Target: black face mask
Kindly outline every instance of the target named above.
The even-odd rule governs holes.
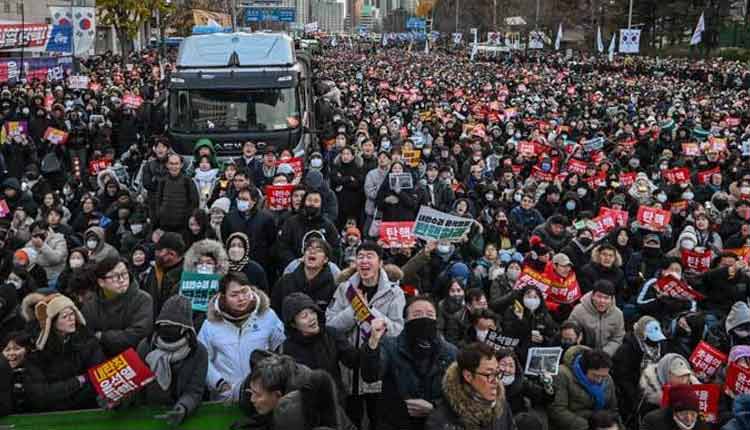
[[[582,246],[587,247],[594,241],[590,238],[588,237],[582,237],[578,239],[578,241]]]
[[[321,214],[321,209],[316,207],[310,206],[305,206],[303,209],[303,214],[309,219],[317,219]]]
[[[661,255],[661,251],[659,248],[645,247],[643,249],[643,255],[649,258],[653,258],[658,257]]]
[[[166,342],[171,343],[178,341],[182,336],[182,327],[171,325],[160,325],[157,329],[157,334],[162,340]]]
[[[418,318],[407,321],[405,324],[406,336],[413,352],[417,355],[428,355],[432,348],[434,341],[437,336],[437,331],[436,320],[431,318]]]

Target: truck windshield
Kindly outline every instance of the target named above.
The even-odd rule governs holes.
[[[274,89],[248,89],[236,90],[200,89],[172,91],[170,95],[170,128],[180,131],[208,133],[285,130],[298,127],[300,123],[300,116],[297,96],[295,88],[276,88]]]

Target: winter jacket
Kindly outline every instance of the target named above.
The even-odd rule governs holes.
[[[391,187],[387,176],[378,190],[376,201],[376,208],[382,215],[382,222],[401,221],[411,221],[415,219],[419,209],[420,200],[415,188],[400,190],[397,194]],[[396,197],[396,203],[390,203],[385,200],[390,197]]]
[[[519,344],[514,348],[521,362],[525,363],[527,355],[528,349],[532,347],[542,347],[553,346],[558,335],[558,326],[552,318],[542,299],[538,308],[533,312],[526,308],[522,303],[522,295],[519,299],[506,309],[502,321],[502,331],[503,335],[511,338],[515,338],[520,340]],[[539,331],[543,338],[542,343],[538,344],[531,343],[531,332],[534,330]],[[517,307],[523,310],[523,315],[520,320],[514,311]],[[538,297],[544,297],[541,293],[537,288]]]
[[[14,412],[13,397],[13,372],[8,362],[4,357],[0,357],[0,418],[7,416]]]
[[[180,285],[179,285],[182,272],[182,262],[179,262],[172,267],[166,270],[161,269],[158,265],[151,266],[144,275],[144,281],[141,288],[151,296],[154,308],[153,313],[154,318],[158,316],[164,303],[170,297],[179,292]],[[165,272],[161,276],[161,282],[157,275],[157,271]]]
[[[611,282],[615,287],[617,297],[621,297],[625,292],[627,285],[624,272],[622,269],[622,259],[618,252],[615,251],[615,261],[611,267],[607,268],[600,264],[600,247],[597,247],[592,250],[591,257],[591,261],[580,269],[577,273],[582,292],[585,293],[592,290],[595,282],[603,279]]]
[[[386,336],[394,337],[399,335],[403,329],[404,322],[403,317],[403,311],[405,304],[405,296],[400,287],[389,279],[385,270],[381,268],[378,281],[377,290],[369,301],[369,307],[375,318],[383,318],[386,323]],[[347,291],[350,287],[359,288],[361,282],[359,274],[355,274],[350,278],[341,282],[337,288],[332,301],[326,310],[326,324],[343,332],[348,338],[350,343],[358,348],[366,343],[366,338],[363,334],[347,295]],[[353,394],[379,393],[381,389],[381,383],[365,384],[360,383],[359,387],[354,387],[354,373],[342,368],[342,379],[348,394],[355,388],[358,390]]]
[[[28,355],[25,366],[27,374],[24,383],[24,390],[28,394],[27,398],[33,410],[41,412],[60,410],[84,409],[96,407],[95,393],[91,384],[87,381],[82,387],[77,378],[79,375],[86,374],[88,369],[104,361],[104,356],[97,340],[88,331],[85,327],[81,327],[73,334],[71,339],[64,343],[57,335],[50,335],[44,350],[34,351]]]
[[[375,168],[366,174],[364,186],[364,190],[366,198],[365,209],[365,213],[369,216],[374,216],[376,209],[376,201],[381,184],[387,179],[387,172],[379,168]]]
[[[601,349],[609,355],[613,356],[622,343],[625,334],[623,312],[616,307],[614,300],[612,301],[609,309],[603,314],[596,310],[592,302],[592,291],[584,295],[579,303],[574,308],[569,318],[576,321],[584,328],[585,334],[585,344],[597,349]]]
[[[224,218],[221,229],[221,236],[227,239],[232,233],[241,232],[248,236],[250,247],[250,257],[267,269],[272,267],[271,250],[274,243],[278,238],[277,231],[273,218],[267,211],[259,209],[257,205],[244,214],[236,209],[231,210]]]
[[[673,411],[669,408],[666,409],[654,410],[644,417],[639,430],[681,430],[674,420]],[[699,414],[699,417],[692,430],[707,430],[713,427],[710,426],[701,419]]]
[[[89,259],[95,263],[103,260],[107,258],[119,258],[120,255],[116,248],[107,243],[104,230],[100,227],[91,227],[86,230],[84,234],[84,238],[90,234],[94,234],[98,239],[98,245],[90,254]]]
[[[284,224],[279,233],[277,246],[278,246],[279,259],[282,267],[286,266],[293,260],[303,255],[303,246],[306,239],[310,234],[315,234],[322,237],[331,247],[334,251],[331,260],[336,261],[341,254],[340,247],[341,245],[338,231],[334,224],[322,215],[309,219],[304,213],[300,213],[289,218]]]
[[[291,391],[283,396],[272,413],[272,422],[267,430],[279,430],[296,429],[305,430],[309,429],[318,430],[356,430],[357,427],[353,425],[342,408],[338,406],[334,399],[321,399],[315,397],[327,394],[325,391],[321,393],[301,387],[301,389]],[[314,416],[330,418],[336,416],[336,427],[311,426],[307,421],[307,416]],[[327,407],[336,407],[336,410],[322,409]],[[250,428],[260,430],[260,428],[250,427]],[[314,412],[309,409],[315,408]]]
[[[335,223],[338,217],[339,209],[338,201],[335,193],[329,187],[328,183],[320,172],[315,170],[309,170],[305,176],[304,183],[309,189],[319,192],[322,198],[321,209],[321,215],[327,220],[332,223]]]
[[[197,267],[201,256],[210,256],[216,261],[214,273],[224,277],[229,271],[229,262],[228,257],[223,245],[219,242],[211,239],[204,239],[194,243],[185,253],[183,263],[183,270],[189,272],[197,272]]]
[[[745,430],[750,428],[750,395],[742,395],[735,398],[733,408],[734,417],[725,425],[723,426],[721,430]]]
[[[179,404],[185,407],[186,416],[192,414],[201,404],[204,390],[208,365],[208,355],[205,347],[193,338],[194,344],[190,352],[183,360],[171,364],[172,381],[168,391],[164,391],[157,382],[148,384],[144,390],[138,394],[140,403],[152,406],[157,405],[171,407]],[[142,340],[138,346],[137,351],[141,358],[145,361],[146,356],[155,349],[153,335]]]
[[[188,220],[193,211],[199,206],[199,198],[197,190],[194,183],[191,179],[181,173],[175,177],[168,174],[160,181],[157,187],[157,207],[154,219],[154,225],[167,231],[181,232],[187,228],[188,224]]]
[[[209,302],[207,320],[203,325],[198,335],[198,340],[206,347],[209,362],[206,380],[206,386],[212,393],[213,398],[230,397],[235,400],[239,399],[240,386],[245,378],[250,372],[250,355],[255,349],[274,351],[278,349],[285,339],[283,324],[274,311],[270,309],[267,295],[255,287],[251,288],[257,297],[256,309],[239,325],[225,318],[225,314],[219,309],[218,296],[213,297]],[[223,396],[215,391],[220,386],[220,382],[227,382],[233,389]]]
[[[718,313],[720,319],[727,315],[731,309],[732,305],[738,301],[746,301],[750,293],[750,278],[742,272],[736,272],[731,278],[729,268],[725,267],[718,267],[704,273],[696,280],[695,287],[698,291],[704,294],[705,298],[700,304],[702,309],[710,310]]]
[[[462,304],[457,304],[452,302],[447,299],[443,299],[438,304],[438,314],[437,327],[438,331],[444,338],[448,342],[454,345],[460,345],[463,340],[466,336],[470,327],[468,311],[466,307]]]
[[[660,408],[663,392],[663,386],[666,384],[660,380],[659,374],[659,370],[665,367],[668,373],[669,366],[666,362],[670,362],[676,359],[681,359],[687,362],[686,358],[673,354],[671,355],[666,355],[657,363],[648,365],[641,373],[639,384],[642,396],[641,405],[638,412],[643,415],[651,410]],[[699,380],[691,374],[690,377],[690,384],[700,384]],[[666,379],[667,375],[661,377]]]
[[[16,195],[12,198],[5,197],[5,200],[11,213],[21,206],[27,213],[35,211],[38,206],[30,194],[23,192],[20,181],[15,176],[4,180],[0,186],[0,190],[4,190],[8,188],[12,188],[16,191]]]
[[[344,203],[338,205],[339,209],[338,218],[339,223],[343,223],[348,218],[359,219],[364,207],[364,192],[363,194],[365,174],[361,158],[357,157],[349,163],[343,163],[338,156],[332,168],[330,180],[331,186],[336,194],[338,202]]]
[[[564,228],[560,235],[553,234],[549,223],[546,222],[533,229],[532,234],[540,237],[543,243],[551,248],[555,252],[560,252],[571,239],[569,234]]]
[[[550,428],[557,430],[589,430],[589,420],[594,411],[595,402],[592,397],[578,381],[573,372],[573,364],[575,359],[586,347],[579,346],[569,348],[564,354],[558,373],[555,377],[555,399],[547,409],[548,416],[550,420]],[[614,381],[610,375],[605,381],[605,409],[617,413],[617,402]]]
[[[293,272],[282,276],[272,289],[271,298],[271,307],[279,314],[281,313],[283,300],[291,294],[296,292],[300,292],[305,294],[312,298],[316,305],[325,312],[334,295],[336,288],[334,278],[328,265],[324,265],[321,271],[312,280],[308,281],[305,274],[304,264],[300,264]]]
[[[395,429],[410,428],[416,430],[423,428],[416,423],[423,420],[409,419],[405,399],[423,399],[437,406],[444,399],[441,385],[445,374],[449,367],[455,360],[457,353],[456,347],[437,336],[433,344],[433,353],[430,359],[428,368],[422,368],[411,353],[406,333],[402,333],[396,337],[383,338],[377,349],[373,350],[368,346],[364,347],[366,352],[362,366],[362,377],[365,382],[371,383],[382,380],[382,393],[377,408],[379,429]]]
[[[67,244],[64,236],[49,229],[45,240],[36,257],[35,263],[44,269],[48,280],[56,280],[60,273],[64,270],[68,253]],[[31,241],[26,243],[25,247],[34,249]]]
[[[618,390],[620,403],[619,408],[626,421],[631,414],[636,412],[637,403],[639,396],[639,383],[640,377],[644,364],[644,352],[639,341],[633,333],[627,333],[623,342],[613,357],[613,365],[611,370],[611,374],[616,384]],[[666,345],[660,345],[659,356],[654,358],[658,359],[666,352]]]
[[[140,341],[151,334],[153,327],[153,302],[151,297],[147,292],[140,290],[136,282],[132,282],[127,290],[122,294],[111,299],[106,299],[103,294],[101,288],[97,289],[96,296],[83,304],[81,311],[85,318],[89,329],[94,333],[101,332],[99,340],[105,356],[112,357],[131,347],[135,348]]]
[[[502,383],[498,385],[498,395],[494,406],[490,407],[476,400],[473,396],[468,385],[463,382],[463,376],[454,362],[446,371],[442,383],[442,401],[433,411],[428,418],[424,430],[516,430],[510,407],[506,401]]]
[[[680,313],[686,311],[697,311],[697,302],[693,300],[686,300],[669,296],[660,296],[657,289],[658,278],[654,278],[645,282],[641,288],[636,299],[636,303],[642,315],[650,315],[654,316],[663,323],[670,321]]]
[[[453,190],[450,186],[439,180],[436,180],[431,183],[424,182],[420,187],[424,202],[429,206],[437,210],[444,212],[450,212],[452,205],[455,200],[455,194]]]
[[[582,245],[577,238],[573,239],[564,246],[560,252],[566,254],[570,259],[574,268],[582,268],[590,262],[591,258],[590,252],[592,251],[593,245],[585,246]],[[581,282],[581,288],[584,289],[582,277],[584,273],[579,273],[579,282]]]
[[[511,224],[511,228],[517,232],[522,236],[527,235],[534,229],[545,221],[539,211],[533,208],[527,210],[519,205],[513,208],[510,212],[509,220]]]

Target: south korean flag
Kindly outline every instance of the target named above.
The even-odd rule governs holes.
[[[453,43],[456,45],[460,45],[462,42],[463,37],[463,33],[454,33],[452,34],[453,38]]]
[[[619,53],[638,53],[639,49],[641,30],[639,29],[620,29],[620,36]]]

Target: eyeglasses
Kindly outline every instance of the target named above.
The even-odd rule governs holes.
[[[115,280],[120,281],[129,279],[129,272],[122,272],[118,273],[114,273],[110,275],[105,276],[104,279],[111,280]]]
[[[488,373],[472,372],[476,375],[482,376],[488,380],[488,381],[499,380],[502,376],[504,372],[500,370],[499,370],[495,372]]]

